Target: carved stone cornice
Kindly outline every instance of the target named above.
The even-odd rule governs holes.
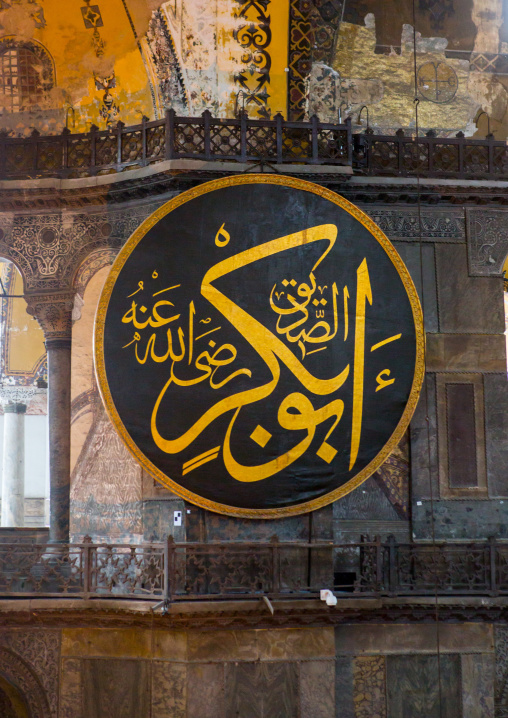
[[[154,611],[155,603],[112,599],[85,601],[54,598],[49,602],[33,599],[24,601],[19,598],[15,608],[12,603],[0,612],[2,627],[29,626],[60,628],[77,626],[82,627],[128,627],[193,630],[321,627],[368,623],[404,623],[409,624],[433,622],[436,618],[436,604],[432,599],[424,602],[407,599],[393,603],[386,599],[373,599],[369,601],[350,599],[341,602],[340,606],[330,608],[316,600],[271,601],[275,610],[273,616],[262,602],[242,601],[210,604],[203,600],[196,611],[196,602],[171,604],[168,612]],[[481,600],[462,598],[446,603],[438,602],[438,621],[444,623],[470,622],[507,623],[508,607],[503,599],[477,598]]]
[[[120,173],[113,183],[109,174],[107,184],[94,184],[89,186],[61,187],[60,181],[56,187],[39,186],[37,182],[22,181],[17,188],[15,181],[0,183],[0,212],[39,212],[49,209],[95,209],[118,206],[161,196],[161,203],[174,193],[178,193],[204,182],[244,171],[245,165],[230,163],[223,169],[219,169],[216,162],[208,168],[206,162],[199,162],[195,169],[161,170],[154,166],[152,173],[141,177],[127,178]],[[507,182],[462,182],[458,180],[453,184],[445,184],[436,179],[417,185],[415,179],[401,179],[397,182],[391,177],[369,177],[367,181],[355,182],[356,177],[366,180],[360,173],[352,177],[317,170],[309,172],[309,167],[303,167],[301,172],[294,165],[281,168],[292,176],[319,184],[339,193],[354,203],[407,204],[415,206],[419,198],[422,205],[473,206],[477,205],[508,206]]]
[[[57,293],[33,295],[26,295],[27,307],[27,312],[37,320],[44,333],[46,343],[50,342],[56,347],[55,342],[59,341],[63,341],[67,344],[71,341],[72,323],[72,311],[74,303],[74,291],[66,291]]]

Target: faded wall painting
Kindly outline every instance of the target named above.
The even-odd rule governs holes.
[[[120,121],[128,125],[162,117],[166,109],[173,108],[179,114],[198,115],[208,108],[214,115],[232,116],[242,107],[254,117],[269,117],[279,111],[286,115],[288,0],[171,0],[165,3],[158,0],[85,0],[80,3],[62,3],[57,0],[0,0],[0,128],[14,135],[28,136],[34,129],[44,134],[59,133],[65,128],[73,132],[89,131],[93,124],[104,130]]]

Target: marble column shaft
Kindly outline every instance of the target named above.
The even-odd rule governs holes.
[[[65,543],[69,541],[70,476],[70,446],[71,438],[70,434],[71,406],[71,339],[48,339],[46,343],[48,366],[48,425],[49,447],[50,487],[50,538],[52,542]]]
[[[48,414],[50,505],[50,527],[49,538],[52,543],[69,543],[70,471],[71,369],[71,344],[73,292],[68,291],[49,295],[27,296],[27,311],[37,319],[44,332],[48,365]]]
[[[9,403],[4,405],[4,426],[3,449],[1,527],[24,527],[24,416],[27,406],[21,403]]]

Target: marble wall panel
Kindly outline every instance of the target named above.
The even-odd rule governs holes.
[[[506,372],[498,375],[484,375],[485,417],[487,473],[488,490],[491,497],[508,497],[508,473],[506,469],[508,462],[508,386]]]
[[[353,669],[354,691],[353,696],[354,702],[355,718],[387,718],[386,707],[386,669],[384,656],[364,656],[353,658]]]
[[[335,718],[355,718],[354,710],[353,689],[353,658],[350,656],[337,656],[335,660]]]
[[[298,671],[296,663],[270,663],[227,663],[225,668],[226,704],[225,718],[295,718],[299,717],[298,702]]]
[[[418,293],[424,314],[424,323],[426,332],[439,332],[435,263],[434,244],[427,244],[420,247],[417,243],[395,242],[394,245],[405,264],[410,274]],[[422,278],[423,280],[423,293],[422,290]]]
[[[420,398],[412,419],[410,426],[411,483],[410,481],[412,502],[438,495],[438,457],[437,434],[436,378],[434,374],[427,374],[421,391]]]
[[[461,656],[463,718],[494,718],[494,683],[495,663],[493,654],[465,654]]]
[[[151,697],[151,711],[150,718],[187,718],[186,704],[187,692],[187,666],[184,664],[159,661],[153,661],[151,668],[152,676]]]
[[[84,659],[83,664],[84,715],[88,718],[143,718],[150,716],[150,666],[147,661],[133,660],[103,659]]]
[[[335,718],[335,661],[309,661],[300,663],[299,677],[300,681],[300,714],[306,718]]]
[[[460,656],[456,655],[426,656],[411,655],[397,656],[387,656],[387,697],[389,718],[443,718],[462,718]]]
[[[189,665],[187,671],[188,680],[187,701],[187,718],[224,718],[225,712],[224,666],[221,662],[214,664],[197,664]]]
[[[68,658],[64,658],[61,662],[60,685],[59,714],[59,718],[84,718],[83,713],[82,676],[82,663],[80,659]]]
[[[502,499],[482,500],[471,500],[463,499],[459,501],[453,499],[434,501],[433,506],[429,499],[414,503],[412,509],[413,532],[416,539],[431,539],[433,522],[435,538],[439,540],[458,539],[473,541],[478,539],[485,540],[492,536],[499,538],[508,538],[508,502]]]
[[[472,277],[468,275],[467,254],[466,245],[442,244],[435,247],[436,256],[439,320],[439,331],[446,333],[468,333],[503,334],[505,329],[503,294],[501,280],[494,277]]]
[[[389,624],[349,625],[345,624],[335,628],[336,655],[421,653],[435,654],[437,649],[437,637],[435,624]],[[465,623],[459,624],[439,623],[439,641],[441,653],[464,653],[468,652],[493,653],[494,645],[493,628],[491,624],[477,623]]]

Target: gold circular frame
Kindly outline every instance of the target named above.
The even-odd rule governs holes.
[[[268,174],[244,174],[231,176],[207,182],[184,192],[166,203],[145,220],[131,236],[116,258],[101,293],[95,320],[94,347],[95,367],[101,396],[114,427],[135,459],[160,483],[181,497],[198,506],[226,515],[247,518],[279,518],[306,513],[329,504],[346,495],[361,484],[378,469],[398,444],[407,428],[417,404],[425,372],[425,339],[422,310],[416,289],[407,269],[393,245],[379,227],[360,209],[339,195],[318,185],[302,180],[282,175]],[[382,246],[395,267],[405,288],[411,305],[416,333],[416,359],[412,387],[406,406],[397,426],[388,441],[370,463],[344,485],[318,498],[293,506],[269,509],[244,509],[211,501],[189,491],[168,477],[141,452],[128,433],[116,409],[110,392],[105,370],[104,347],[104,331],[105,319],[112,290],[125,263],[134,249],[152,227],[173,210],[196,197],[225,187],[259,183],[281,185],[313,193],[339,206],[360,222]]]

